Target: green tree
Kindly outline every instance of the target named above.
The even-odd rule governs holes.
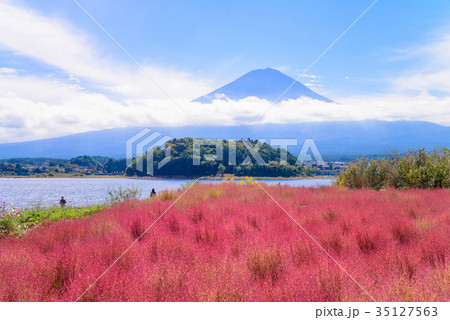
[[[221,163],[220,163],[217,169],[217,174],[221,175],[222,176],[223,176],[225,171],[226,171],[226,167]]]

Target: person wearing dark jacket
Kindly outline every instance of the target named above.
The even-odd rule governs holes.
[[[65,208],[66,202],[67,201],[63,198],[65,197],[61,197],[60,204],[61,208]]]
[[[150,197],[151,198],[155,196],[156,196],[156,192],[154,188],[153,188],[151,192]]]

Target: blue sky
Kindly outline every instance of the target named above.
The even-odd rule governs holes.
[[[202,78],[211,79],[218,87],[253,69],[267,67],[279,68],[292,77],[296,77],[362,13],[373,1],[354,0],[350,1],[323,0],[319,1],[145,1],[108,1],[104,0],[88,1],[79,0],[81,4],[139,61],[187,72]],[[390,88],[379,80],[397,75],[408,69],[417,67],[414,58],[408,61],[396,60],[398,51],[415,44],[428,41],[435,37],[436,31],[450,20],[450,1],[440,1],[407,0],[393,1],[381,0],[336,45],[310,72],[321,77],[327,84],[325,90],[339,96],[351,93],[384,92]],[[123,63],[131,62],[117,47],[71,0],[59,1],[34,0],[23,3],[50,16],[60,17],[90,35],[101,49]],[[352,81],[342,81],[348,76]]]
[[[174,98],[187,101],[231,81],[252,69],[270,67],[276,68],[296,79],[373,1],[358,0],[348,1],[327,0],[311,1],[132,1],[78,0],[81,5],[105,27],[154,77]],[[8,141],[30,139],[30,135],[42,137],[121,125],[116,119],[97,125],[81,120],[69,131],[65,123],[74,121],[70,107],[95,98],[94,105],[103,104],[96,114],[101,114],[105,109],[122,107],[151,108],[151,100],[164,98],[151,81],[145,80],[137,67],[72,0],[52,1],[47,0],[19,1],[0,0],[0,4],[6,8],[0,32],[0,74],[9,81],[3,93],[9,100],[13,94],[19,100],[17,109],[24,108],[26,103],[34,104],[45,103],[48,108],[38,113],[57,112],[60,116],[52,121],[61,124],[59,129],[44,130],[44,118],[37,124],[16,114],[4,115],[0,127]],[[394,104],[403,103],[404,107],[398,114],[370,113],[366,117],[392,120],[400,119],[404,113],[407,120],[423,120],[417,109],[437,99],[441,109],[448,107],[449,88],[443,84],[450,66],[445,62],[450,29],[450,1],[399,0],[395,1],[381,0],[307,73],[311,76],[300,80],[316,91],[334,100],[357,104],[356,97],[364,97],[369,102],[365,109],[381,104],[387,109]],[[436,114],[433,119],[424,116],[424,120],[450,124],[447,115]],[[421,106],[412,106],[409,100],[419,96],[424,99]],[[356,119],[354,107],[348,107],[349,119]],[[149,115],[150,124],[161,120]],[[52,91],[51,82],[59,87]],[[127,112],[117,112],[116,118]],[[181,120],[171,125],[182,124]],[[270,121],[284,121],[277,118]],[[127,124],[135,124],[131,119]]]

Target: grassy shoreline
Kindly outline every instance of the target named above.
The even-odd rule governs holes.
[[[77,219],[87,217],[89,217],[107,207],[107,204],[94,204],[94,205],[79,207],[70,207],[62,208],[56,205],[48,207],[40,207],[40,206],[18,210],[16,215],[9,217],[0,219],[0,239],[3,237],[20,237],[27,231],[32,228],[51,222],[67,219]]]

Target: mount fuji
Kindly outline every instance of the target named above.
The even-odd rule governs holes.
[[[317,100],[327,102],[333,102],[333,101],[313,91],[301,83],[277,70],[270,68],[257,69],[247,73],[235,80],[213,91],[192,101],[206,104],[210,103],[214,100],[219,99],[224,100],[228,99],[233,100],[238,100],[250,97],[256,97],[261,99],[265,99],[272,102],[284,94],[279,100],[280,101],[306,97]],[[288,88],[289,90],[285,92]]]

